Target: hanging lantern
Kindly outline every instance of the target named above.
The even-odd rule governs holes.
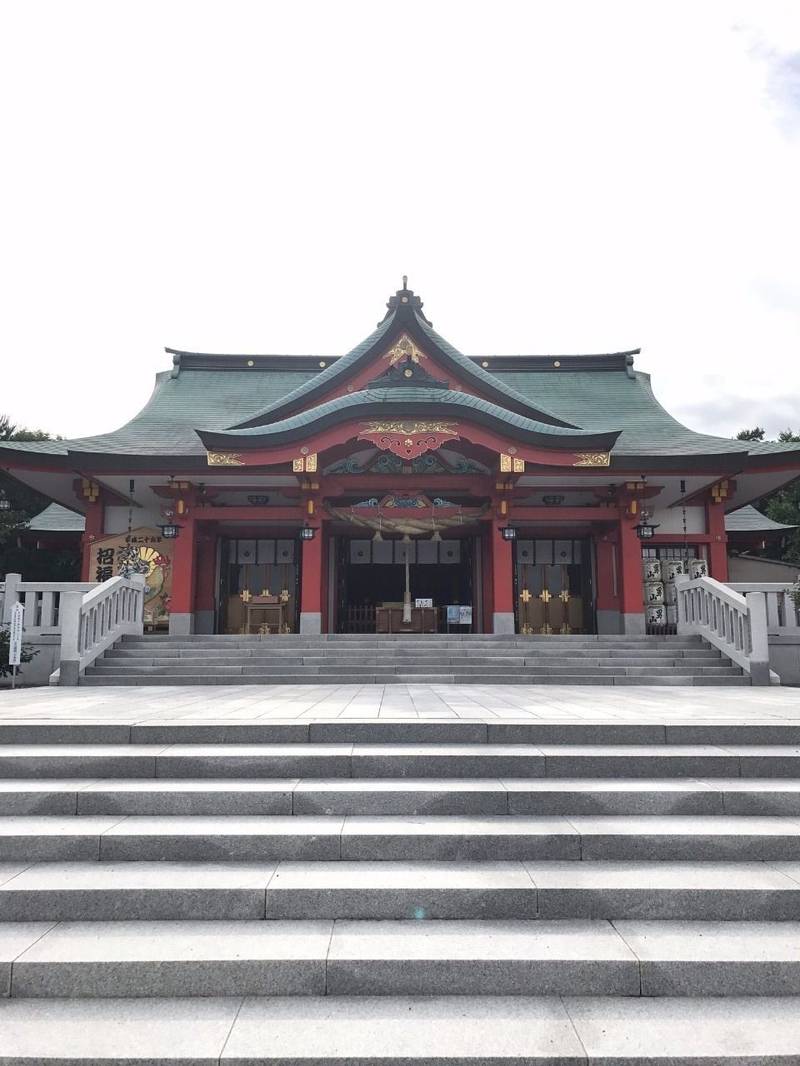
[[[0,490],[0,511],[7,511],[11,510],[11,502],[8,498],[3,490]]]
[[[512,541],[516,540],[517,532],[516,528],[511,526],[507,526],[503,527],[500,527],[500,532],[503,539],[507,541]]]
[[[640,520],[634,528],[640,540],[647,540],[652,539],[658,526],[650,521],[650,514],[646,509],[642,509],[640,515]]]
[[[641,491],[641,507],[639,513],[639,521],[634,527],[638,537],[641,540],[649,540],[653,538],[658,525],[651,522],[651,516],[647,507],[647,478],[645,474],[641,474],[641,479],[638,485]]]
[[[314,539],[317,530],[313,527],[308,526],[304,526],[300,531],[300,539],[305,541],[309,541]]]
[[[166,539],[175,539],[179,536],[179,532],[182,527],[176,524],[164,524],[159,526],[162,532],[162,536]]]

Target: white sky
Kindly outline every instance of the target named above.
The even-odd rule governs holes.
[[[144,405],[156,371],[170,367],[162,346],[221,352],[344,353],[371,331],[405,272],[438,330],[466,354],[598,352],[643,347],[636,366],[651,372],[661,402],[696,429],[731,434],[745,425],[800,428],[800,3],[763,0],[594,0],[588,3],[548,0],[281,0],[138,0],[134,5],[103,0],[0,0],[0,410],[19,423],[72,437],[117,428]]]

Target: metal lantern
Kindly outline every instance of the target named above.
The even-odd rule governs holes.
[[[503,539],[508,541],[512,541],[516,539],[517,531],[515,527],[510,526],[500,527],[500,531]]]
[[[300,531],[300,539],[302,540],[309,541],[314,539],[317,530],[313,527],[307,526],[303,526]]]
[[[634,528],[640,540],[647,540],[652,539],[658,526],[650,521],[650,513],[644,508],[640,514],[640,520]]]
[[[166,539],[175,539],[179,536],[179,532],[182,527],[175,524],[165,524],[159,526],[162,532],[162,536]]]
[[[9,511],[11,508],[11,503],[3,490],[0,490],[0,511]]]

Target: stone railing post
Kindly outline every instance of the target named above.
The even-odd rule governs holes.
[[[688,575],[678,575],[675,580],[676,592],[676,599],[677,619],[676,630],[678,635],[685,635],[688,631],[688,622],[686,610],[686,594],[682,590],[682,586],[686,584],[690,580]]]
[[[766,596],[764,592],[751,592],[746,597],[747,601],[750,637],[750,672],[752,685],[770,685],[770,671]]]
[[[61,643],[59,685],[78,685],[81,655],[80,642],[81,610],[84,593],[80,592],[61,593],[60,607]]]
[[[3,624],[10,624],[12,608],[19,599],[19,586],[22,581],[22,576],[17,573],[10,573],[5,576],[5,589],[3,603],[2,617],[0,620]]]

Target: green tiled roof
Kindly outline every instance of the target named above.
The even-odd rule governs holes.
[[[348,354],[332,363],[314,378],[302,384],[292,392],[232,428],[248,428],[255,424],[262,425],[296,412],[300,405],[313,405],[321,389],[331,390],[351,373],[376,344],[393,332],[395,338],[409,326],[418,330],[436,346],[461,377],[473,382],[477,388],[487,392],[495,399],[505,402],[513,409],[537,421],[574,428],[579,428],[521,394],[481,368],[436,334],[426,319],[411,306],[399,305],[390,311],[374,332]]]
[[[524,394],[537,397],[552,410],[588,429],[602,426],[615,425],[623,430],[614,451],[615,455],[635,454],[650,455],[692,455],[748,452],[751,448],[750,443],[698,433],[682,425],[660,405],[653,393],[649,375],[641,372],[628,373],[625,369],[613,370],[584,370],[566,369],[562,371],[521,369],[496,371],[497,376]]]
[[[64,457],[60,465],[70,464],[69,453],[76,453],[75,466],[80,469],[80,455],[186,457],[206,455],[199,433],[222,434],[253,429],[253,435],[271,436],[345,409],[369,395],[380,405],[405,398],[420,405],[447,404],[450,408],[500,419],[521,432],[586,442],[587,437],[620,433],[613,450],[614,458],[630,456],[654,457],[727,456],[735,468],[737,455],[750,454],[752,465],[777,453],[794,453],[800,465],[800,445],[741,441],[698,433],[680,424],[656,401],[648,374],[632,370],[633,353],[578,357],[480,357],[490,364],[488,370],[459,352],[435,331],[423,315],[418,297],[405,288],[389,301],[389,312],[374,332],[344,357],[216,356],[175,352],[175,369],[157,375],[154,392],[141,412],[115,432],[67,441],[2,442],[0,451],[9,461],[13,452]],[[440,351],[466,385],[471,381],[486,400],[446,389],[375,390],[320,404],[321,389],[339,385],[364,355],[400,327],[409,329],[422,345],[426,339]]]
[[[85,528],[85,517],[56,503],[51,503],[41,512],[32,518],[27,524],[26,529],[36,532],[83,532]]]
[[[727,514],[725,520],[725,527],[727,532],[760,533],[777,532],[795,529],[796,526],[779,523],[774,521],[749,504]]]
[[[452,409],[451,417],[456,418],[470,412],[490,420],[501,422],[518,432],[564,446],[611,448],[616,437],[614,429],[596,429],[588,431],[552,425],[536,421],[506,410],[488,401],[470,394],[444,389],[417,387],[393,387],[358,391],[310,408],[279,422],[218,433],[202,433],[203,439],[215,446],[225,446],[237,441],[269,440],[284,435],[290,435],[311,425],[326,420],[330,423],[352,409],[354,415],[358,409],[375,405],[392,408],[392,416],[396,418],[413,413],[414,408],[434,407]]]
[[[168,372],[158,375],[156,388],[144,409],[122,428],[112,433],[68,441],[70,450],[85,453],[205,455],[205,450],[195,430],[222,430],[241,421],[275,400],[287,394],[314,374],[308,370],[294,371],[276,371],[257,368],[245,372],[238,366],[230,370],[182,370],[175,376]]]

